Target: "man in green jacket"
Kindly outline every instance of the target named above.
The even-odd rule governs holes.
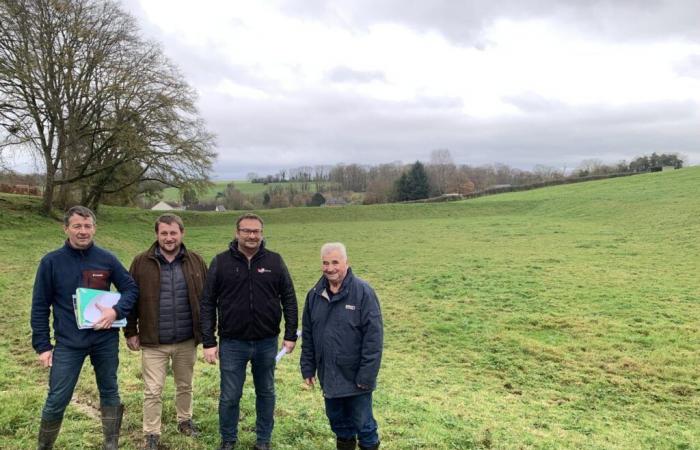
[[[136,256],[131,265],[130,272],[139,287],[139,297],[136,306],[127,320],[125,331],[128,347],[135,352],[141,350],[144,388],[143,428],[145,449],[157,449],[160,441],[162,404],[161,396],[169,362],[171,363],[176,389],[176,409],[179,433],[195,437],[198,432],[192,420],[192,381],[197,346],[201,341],[200,312],[199,300],[205,280],[207,269],[203,259],[197,254],[186,249],[182,242],[185,232],[182,218],[173,214],[163,214],[155,222],[156,240],[148,250]]]

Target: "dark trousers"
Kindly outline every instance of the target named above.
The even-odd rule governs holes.
[[[275,394],[274,385],[275,356],[277,352],[277,337],[253,341],[229,339],[225,338],[221,339],[219,351],[221,380],[220,385],[219,420],[221,437],[223,441],[236,441],[240,409],[240,401],[245,380],[247,364],[250,360],[256,398],[256,432],[257,442],[270,442],[274,423]]]
[[[370,447],[376,445],[379,441],[377,430],[377,424],[373,416],[372,409],[372,392],[349,397],[337,398],[325,398],[325,404],[326,414],[329,420],[332,431],[336,434],[337,438],[345,440],[351,439],[356,437],[360,445],[366,447]]]
[[[119,362],[118,355],[119,333],[112,331],[104,331],[111,334],[86,348],[69,348],[58,342],[53,350],[52,363],[49,378],[49,392],[42,413],[42,419],[49,421],[61,420],[74,392],[85,359],[88,355],[94,370],[99,393],[101,406],[119,406],[121,403],[118,390],[117,371]]]

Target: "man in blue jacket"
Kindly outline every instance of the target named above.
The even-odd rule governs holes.
[[[96,246],[93,241],[96,229],[95,214],[84,206],[76,206],[69,209],[64,216],[64,231],[67,237],[64,246],[43,256],[38,268],[34,285],[31,312],[32,344],[43,367],[49,368],[49,392],[43,408],[38,443],[38,449],[51,449],[58,435],[66,408],[70,401],[81,371],[85,357],[89,356],[94,369],[100,400],[104,438],[104,449],[117,449],[123,410],[119,395],[117,379],[119,334],[117,328],[111,328],[112,322],[126,317],[132,309],[138,295],[138,289],[133,279],[113,254]],[[93,329],[79,329],[75,317],[72,298],[78,287],[109,290],[112,283],[122,295],[115,307],[99,307],[101,314]],[[51,343],[49,319],[52,310],[55,345]]]
[[[323,390],[326,412],[332,430],[337,436],[337,450],[354,450],[359,440],[359,448],[365,450],[375,450],[379,448],[377,425],[372,412],[372,392],[376,387],[376,381],[380,365],[383,346],[383,325],[380,306],[376,294],[367,282],[354,276],[348,264],[346,248],[342,243],[327,243],[321,247],[321,256],[323,276],[307,295],[302,318],[302,337],[301,372],[306,384],[313,387],[317,373]]]

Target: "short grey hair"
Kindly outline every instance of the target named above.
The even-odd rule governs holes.
[[[330,243],[325,243],[321,248],[320,255],[322,259],[324,255],[336,250],[340,252],[343,258],[343,259],[347,260],[347,253],[346,248],[344,244],[339,242],[334,242]]]
[[[96,216],[92,210],[84,206],[80,205],[77,205],[72,207],[66,211],[63,218],[64,226],[68,228],[70,219],[73,215],[77,215],[87,219],[92,219],[92,223],[96,225]]]

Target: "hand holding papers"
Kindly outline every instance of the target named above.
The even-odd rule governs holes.
[[[283,346],[276,356],[275,359],[276,363],[280,363],[279,362],[284,356],[287,352],[286,348]]]
[[[289,352],[284,344],[281,349],[278,353],[275,358],[276,363],[280,363],[279,362],[285,355],[286,354],[292,351],[294,347],[294,342],[292,341],[284,341],[287,342],[291,345]],[[297,337],[300,337],[302,333],[301,330],[297,330]]]
[[[79,329],[87,329],[94,328],[96,323],[102,316],[102,312],[97,305],[106,308],[110,308],[117,304],[120,297],[120,293],[84,288],[78,288],[73,298],[74,302],[74,311]],[[126,318],[120,320],[116,320],[111,324],[111,328],[120,327],[126,326]]]

